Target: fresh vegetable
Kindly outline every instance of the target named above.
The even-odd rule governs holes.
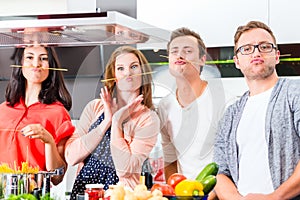
[[[203,169],[198,175],[196,179],[197,181],[201,181],[202,180],[206,177],[210,175],[217,175],[219,167],[215,162],[211,162],[213,163],[210,163],[203,168]]]
[[[152,186],[151,191],[152,192],[156,189],[161,191],[163,194],[164,195],[171,196],[175,195],[175,193],[173,187],[167,184],[160,183],[156,183]]]
[[[8,200],[37,200],[35,196],[31,194],[25,194],[15,195],[11,194],[10,196],[9,194]]]
[[[203,196],[204,194],[203,190],[203,186],[199,181],[195,180],[193,180],[185,179],[177,184],[175,188],[175,192],[176,196]]]
[[[209,192],[213,189],[217,182],[216,178],[217,177],[213,175],[209,175],[207,176],[203,179],[199,182],[201,182],[203,186],[203,190],[204,194],[209,194]]]
[[[53,200],[55,199],[51,197],[49,192],[44,195],[40,197],[40,200]]]
[[[172,174],[168,179],[167,182],[168,186],[169,185],[175,189],[176,185],[180,182],[186,179],[187,179],[183,174],[177,173]]]
[[[112,192],[110,198],[111,200],[124,199],[125,194],[125,190],[123,186],[124,185],[115,185],[111,187],[110,185],[110,189],[112,189]],[[138,185],[134,188],[139,188],[135,190],[143,190],[141,189],[142,187],[144,191],[144,187],[146,191],[147,189],[148,188],[144,185]]]
[[[119,184],[115,185],[110,185],[108,190],[106,190],[103,200],[169,200],[165,197],[163,197],[163,193],[160,190],[156,189],[152,192],[147,190],[147,188],[145,185],[141,184],[136,185],[134,189],[125,188],[123,184]],[[101,197],[99,200],[102,199]]]
[[[14,195],[15,194],[8,195],[10,196],[6,199],[8,200],[37,200],[37,199],[33,194],[27,193],[29,194],[24,194]],[[51,196],[50,198],[50,193],[46,193],[46,194],[40,197],[40,200],[54,200]]]
[[[132,192],[130,197],[129,195],[126,199],[125,196],[126,196],[126,192],[125,190],[124,200],[127,199],[125,200],[129,199],[127,200],[131,199],[135,200],[133,199],[140,200],[145,200],[149,199],[152,195],[150,191],[148,191],[147,186],[142,184],[138,184],[140,185],[136,185],[134,189],[133,194]],[[112,199],[111,197],[111,200],[119,200],[124,198]]]

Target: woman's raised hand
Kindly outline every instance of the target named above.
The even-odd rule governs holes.
[[[140,95],[131,101],[126,105],[119,109],[115,114],[115,118],[118,119],[119,123],[122,123],[127,120],[137,107],[140,105],[144,98],[143,99],[143,95]]]
[[[103,102],[104,108],[104,112],[105,118],[110,120],[111,121],[113,114],[118,110],[117,101],[116,103],[116,98],[112,98],[111,94],[109,92],[107,87],[106,86],[103,88],[101,88],[100,96]]]

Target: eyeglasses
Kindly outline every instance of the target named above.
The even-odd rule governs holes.
[[[255,50],[256,47],[259,51],[259,52],[264,53],[268,53],[272,52],[272,50],[277,48],[274,44],[270,43],[260,43],[262,44],[252,45],[250,44],[244,45],[240,47],[236,50],[236,55],[239,51],[242,55],[247,55],[252,54]]]

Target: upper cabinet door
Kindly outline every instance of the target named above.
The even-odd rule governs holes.
[[[56,14],[75,13],[79,13],[96,12],[96,0],[40,0],[15,0],[11,1],[7,0],[8,1],[1,1],[0,12],[0,16],[12,16],[35,15]]]
[[[18,16],[25,15],[48,14],[66,13],[68,4],[67,0],[25,0],[27,1],[21,0],[15,0],[11,1],[3,1],[1,2],[0,13],[1,16],[15,16],[20,15]]]
[[[299,26],[300,14],[299,10],[300,6],[300,1],[298,0],[291,0],[287,1],[277,0],[274,0],[270,1],[270,26],[272,29],[274,33],[277,38],[277,43],[283,44],[294,43],[300,43],[300,24]]]
[[[234,34],[238,26],[246,23],[251,20],[259,20],[268,24],[269,11],[268,6],[268,0],[254,0],[250,1],[232,0],[153,0],[149,1],[137,0],[137,19],[145,22],[171,31],[180,27],[187,27],[199,33],[208,47],[233,46],[233,40]]]

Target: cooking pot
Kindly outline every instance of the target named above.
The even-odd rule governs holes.
[[[30,174],[21,174],[5,173],[1,173],[0,176],[0,199],[4,198],[6,199],[12,194],[16,195],[28,193],[30,192]]]
[[[64,168],[59,168],[52,171],[41,171],[36,174],[20,173],[17,174],[13,173],[0,173],[0,199],[6,199],[12,194],[17,195],[30,193],[34,192],[33,190],[37,188],[38,189],[42,190],[42,195],[45,195],[46,193],[50,193],[50,180],[51,176],[56,175],[63,175],[64,173]]]

